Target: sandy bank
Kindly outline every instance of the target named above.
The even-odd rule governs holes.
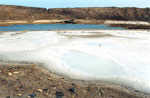
[[[3,20],[5,21],[0,21],[0,26],[6,26],[10,25],[23,24],[54,24],[61,23],[65,20],[32,20],[34,21],[30,20],[31,21],[23,20],[17,20],[19,21],[15,20]]]

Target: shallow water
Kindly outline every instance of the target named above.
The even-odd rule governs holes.
[[[66,53],[62,56],[64,57],[62,58],[64,62],[69,69],[73,69],[77,71],[82,72],[89,74],[89,73],[94,75],[103,76],[120,76],[124,74],[122,68],[116,63],[108,59],[101,58],[94,55],[86,54],[87,53],[73,52],[68,52],[70,53]]]
[[[109,27],[106,25],[97,25],[83,24],[29,24],[27,25],[16,25],[4,26],[0,26],[0,31],[16,31],[31,30],[39,30],[37,31],[42,30],[54,30],[69,29],[111,29],[120,30],[124,30],[124,28],[116,27]]]

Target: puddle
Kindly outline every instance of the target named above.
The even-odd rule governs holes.
[[[76,52],[68,52],[70,53],[65,53],[63,56],[63,60],[67,68],[68,67],[70,69],[71,69],[81,72],[94,75],[107,76],[118,76],[123,75],[123,71],[120,66],[121,65],[119,65],[112,61],[108,59],[101,58],[96,56],[84,53]]]

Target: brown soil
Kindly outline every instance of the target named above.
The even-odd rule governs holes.
[[[105,85],[87,84],[81,83],[72,81],[63,77],[58,76],[44,70],[40,68],[34,64],[0,64],[0,98],[147,98],[149,97],[150,98],[150,96],[136,92],[131,91],[124,89],[120,87],[114,86]]]

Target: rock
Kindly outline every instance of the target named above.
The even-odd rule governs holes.
[[[22,96],[22,94],[17,94],[18,96]]]
[[[10,96],[5,97],[8,98],[10,98]]]
[[[99,95],[103,97],[104,93],[105,93],[104,90],[100,90],[99,93]]]
[[[22,85],[19,86],[20,90],[21,89],[25,87]]]
[[[10,72],[8,72],[8,75],[10,76],[14,75]]]
[[[57,98],[62,98],[63,95],[64,97],[64,93],[62,92],[58,92],[58,90],[55,94]]]
[[[43,91],[48,91],[48,88],[44,88],[46,89],[43,89]]]
[[[36,94],[29,94],[29,97],[33,98],[36,97]]]
[[[74,88],[70,88],[68,91],[72,93],[75,93],[76,91],[76,89]]]
[[[37,89],[38,92],[42,93],[44,91],[41,89]]]
[[[75,24],[74,20],[65,20],[64,23],[69,24]]]
[[[57,83],[60,85],[61,85],[61,83]]]
[[[75,98],[73,95],[71,98]]]

